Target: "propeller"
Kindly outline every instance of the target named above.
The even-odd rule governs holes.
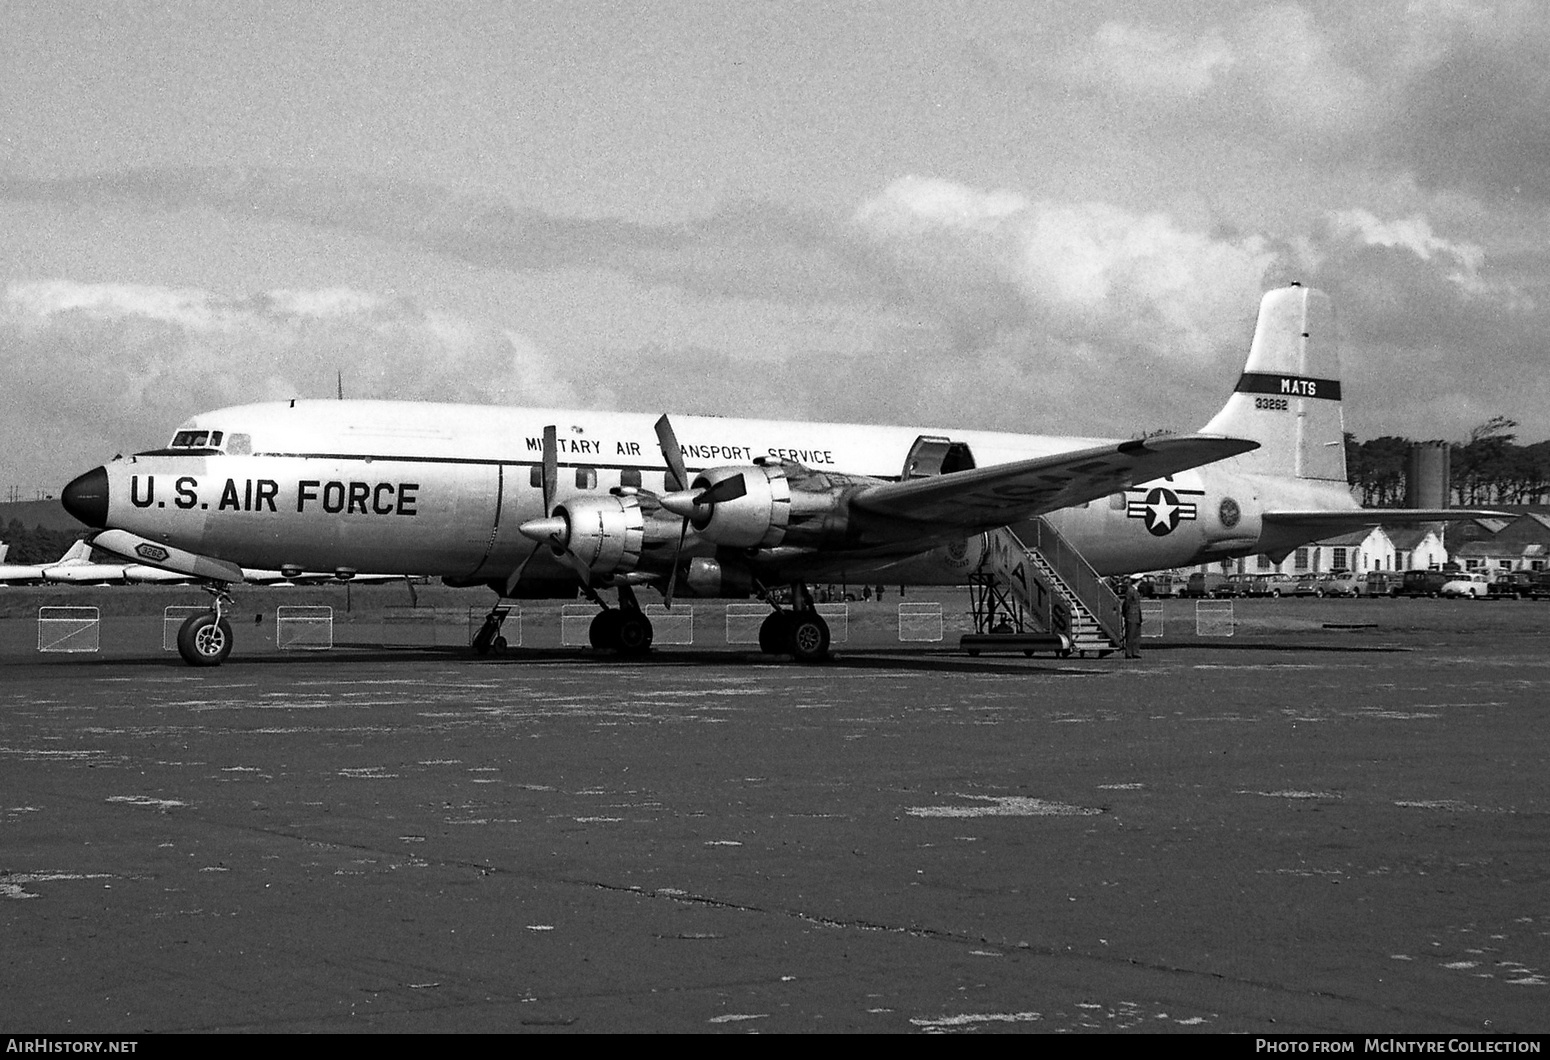
[[[545,426],[543,437],[542,468],[543,517],[525,521],[518,528],[523,535],[540,542],[549,544],[576,572],[585,585],[590,583],[590,573],[586,565],[569,550],[570,526],[565,517],[553,515],[558,482],[557,431],[556,425]]]
[[[689,483],[687,471],[677,439],[667,415],[663,414],[655,424],[655,432],[663,455],[674,483],[674,491],[666,496],[673,496],[682,491],[687,490]],[[686,538],[690,522],[689,513],[670,508],[664,503],[663,508],[683,516],[679,538],[673,554],[668,580],[664,592],[664,606],[670,609],[674,591],[679,560]],[[665,496],[658,498],[659,502],[665,501]]]

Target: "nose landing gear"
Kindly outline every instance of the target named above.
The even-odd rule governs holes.
[[[233,601],[227,583],[213,583],[202,586],[213,596],[211,611],[190,616],[179,629],[177,643],[179,654],[188,665],[199,667],[219,666],[230,654],[234,645],[234,636],[226,615]]]

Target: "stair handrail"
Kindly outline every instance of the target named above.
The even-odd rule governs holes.
[[[1006,528],[1014,537],[1040,554],[1093,617],[1105,634],[1115,645],[1123,643],[1123,623],[1121,601],[1105,579],[1096,572],[1081,553],[1055,527],[1042,517],[1035,518]]]

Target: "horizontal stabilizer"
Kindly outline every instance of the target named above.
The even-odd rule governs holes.
[[[1346,510],[1271,511],[1263,514],[1262,521],[1267,526],[1278,525],[1286,527],[1327,527],[1337,529],[1357,529],[1369,526],[1403,525],[1443,521],[1459,521],[1488,518],[1512,518],[1511,514],[1498,511],[1448,508],[1436,509],[1367,508]]]
[[[1197,435],[1129,441],[1049,456],[873,486],[858,494],[851,503],[857,513],[974,532],[999,526],[1099,498],[1138,482],[1145,482],[1250,451],[1259,443],[1241,439]]]

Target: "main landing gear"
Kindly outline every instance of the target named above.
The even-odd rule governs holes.
[[[211,583],[203,586],[213,597],[210,611],[190,616],[179,629],[177,643],[179,654],[188,665],[199,667],[213,667],[221,664],[230,654],[234,643],[233,633],[226,615],[233,601],[226,583]]]
[[[793,584],[790,608],[771,603],[776,608],[762,622],[759,632],[759,649],[769,655],[789,655],[799,662],[816,663],[829,659],[831,635],[827,622],[817,612],[810,592],[804,584]],[[644,613],[632,588],[625,583],[619,587],[619,605],[611,608],[593,589],[582,590],[602,609],[592,620],[589,630],[589,642],[594,649],[614,652],[622,656],[635,657],[647,654],[652,646],[654,633],[651,621]],[[506,650],[506,639],[500,635],[501,626],[513,605],[502,598],[491,610],[473,641],[473,648],[479,655],[500,654]]]
[[[811,594],[805,584],[792,584],[792,607],[788,610],[776,609],[762,622],[759,633],[760,650],[771,655],[789,654],[799,662],[822,662],[828,659],[831,636],[827,623],[816,611]]]
[[[619,607],[610,609],[595,593],[591,596],[603,609],[593,620],[589,629],[589,640],[592,647],[599,650],[611,650],[626,656],[645,655],[650,649],[654,635],[652,624],[640,607],[632,588],[627,583],[619,585]]]

